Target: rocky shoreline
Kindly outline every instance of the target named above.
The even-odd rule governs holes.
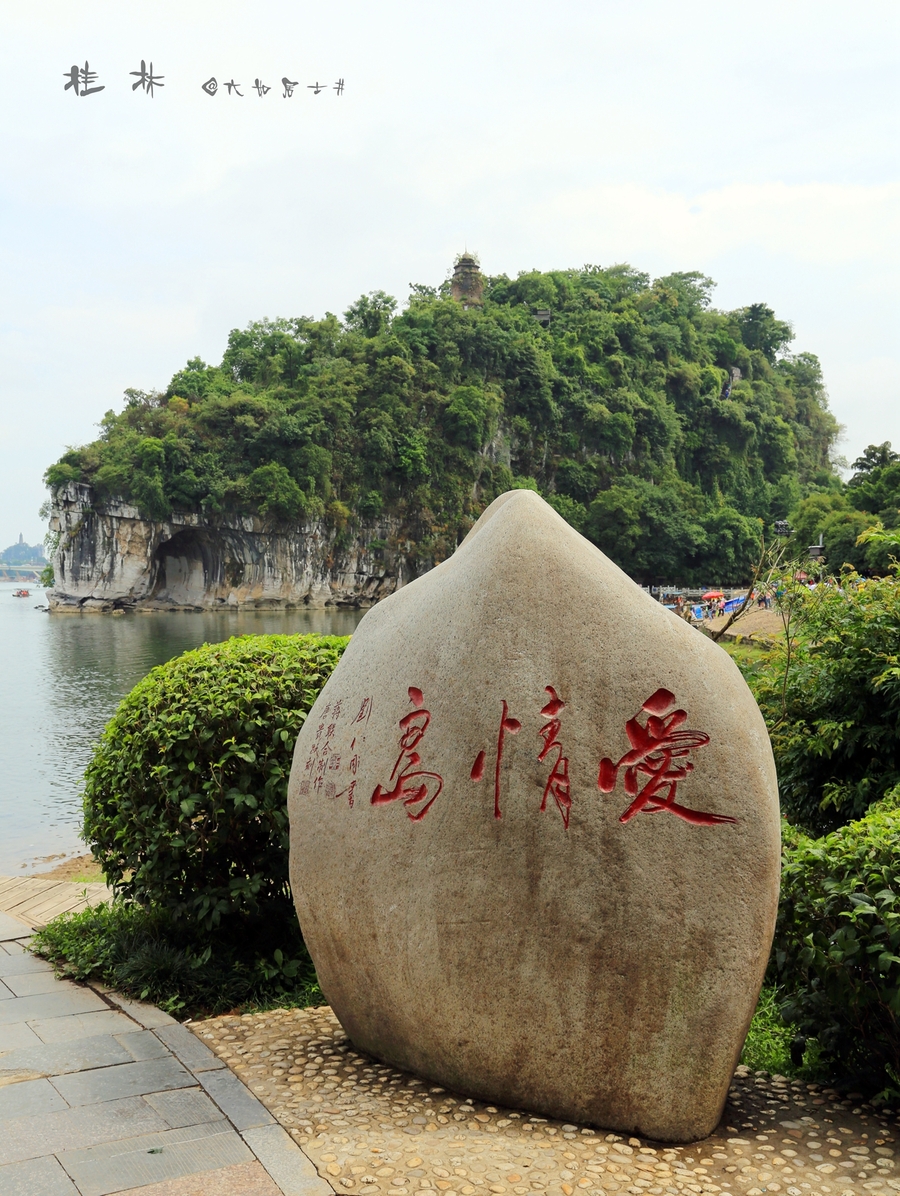
[[[144,518],[136,507],[115,499],[100,499],[88,485],[71,482],[54,492],[49,528],[59,541],[53,557],[55,586],[46,594],[51,612],[75,611],[105,613],[131,609],[164,610],[197,610],[247,607],[263,609],[370,605],[414,578],[421,569],[414,559],[414,544],[402,538],[399,521],[385,518],[342,529],[319,519],[288,529],[270,526],[257,517],[235,515],[207,518],[196,512],[173,512],[167,519],[155,522]]]

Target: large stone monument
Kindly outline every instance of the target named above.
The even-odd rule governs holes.
[[[717,1123],[759,992],[773,933],[779,877],[779,823],[775,771],[764,722],[738,670],[724,651],[657,604],[532,492],[512,491],[490,505],[452,558],[368,611],[298,737],[290,785],[291,877],[300,922],[326,997],[357,1048],[460,1093],[571,1120],[672,1141],[706,1137]]]

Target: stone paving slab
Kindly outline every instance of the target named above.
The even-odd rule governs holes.
[[[251,1151],[226,1120],[220,1120],[209,1124],[148,1135],[127,1141],[110,1143],[85,1150],[65,1152],[59,1155],[60,1164],[74,1182],[81,1196],[105,1196],[121,1189],[121,1183],[134,1187],[254,1160]]]
[[[0,1192],[5,1196],[79,1196],[76,1188],[59,1163],[54,1157],[50,1156],[12,1164],[0,1167]]]
[[[102,995],[108,1003],[121,1011],[145,1029],[155,1029],[167,1026],[174,1026],[179,1024],[175,1018],[154,1006],[146,1003],[132,1000],[126,997],[105,985],[97,984],[91,986],[94,991]]]
[[[94,1069],[108,1069],[117,1064],[133,1064],[133,1057],[114,1037],[106,1035],[100,1035],[89,1038],[21,1048],[0,1057],[0,1079],[15,1073],[35,1072],[50,1076],[64,1076],[69,1073],[84,1073],[93,1074]]]
[[[11,1023],[0,1026],[0,1067],[2,1067],[2,1056],[8,1052],[41,1044],[41,1040],[32,1027],[23,1022],[21,1023]]]
[[[111,1196],[282,1196],[281,1189],[277,1187],[259,1162],[236,1165],[210,1172],[195,1173],[189,1176],[116,1193]]]
[[[142,1094],[195,1085],[195,1080],[177,1060],[169,1057],[145,1062],[133,1062],[78,1072],[53,1078],[53,1084],[68,1103],[74,1107],[90,1104],[99,1104]]]
[[[161,1116],[139,1096],[110,1102],[98,1106],[81,1106],[42,1116],[40,1120],[25,1116],[4,1121],[0,1135],[0,1164],[16,1162],[111,1141],[120,1141],[143,1134],[164,1131],[169,1128]]]
[[[221,1119],[223,1113],[204,1092],[194,1089],[181,1089],[145,1095],[145,1099],[164,1119],[171,1128],[183,1128]]]
[[[26,944],[30,933],[30,927],[26,936],[20,936],[18,940],[14,941],[0,941],[0,951],[13,956],[29,955]]]
[[[140,1029],[132,1023],[130,1030],[115,1036],[117,1041],[128,1051],[132,1059],[139,1062],[169,1057],[170,1053],[166,1047],[153,1032]]]
[[[18,943],[0,943],[0,977],[13,976],[37,972],[53,974],[53,969],[50,963],[27,952],[18,951],[14,953],[9,952],[9,947],[19,947]]]
[[[3,912],[0,912],[0,941],[4,942],[22,938],[23,934],[27,934],[31,928],[26,924],[19,920]]]
[[[4,1119],[23,1116],[38,1117],[67,1108],[67,1104],[47,1079],[38,1079],[30,1081],[12,1084],[0,1088],[0,1125]]]
[[[335,1196],[304,1153],[215,1053],[183,1026],[154,1006],[129,1000],[103,986],[84,986],[56,978],[48,965],[28,954],[21,924],[14,929],[19,938],[0,940],[0,1044],[0,1196],[106,1196],[126,1192],[148,1196],[252,1196]],[[6,886],[6,899],[21,897],[21,885]]]
[[[278,1184],[285,1196],[333,1196],[332,1187],[320,1178],[313,1163],[280,1125],[274,1124],[245,1130],[242,1137]]]
[[[76,1014],[95,1011],[106,1011],[108,1007],[101,997],[89,989],[69,986],[64,981],[60,981],[60,987],[58,991],[18,999],[14,1001],[0,1001],[0,1025],[15,1022],[29,1021],[37,1019],[61,1017]]]
[[[200,1073],[197,1078],[215,1102],[238,1129],[242,1131],[275,1122],[275,1118],[267,1110],[247,1089],[241,1081],[229,1070]]]
[[[28,1024],[30,1028],[39,1039],[46,1043],[69,1042],[104,1034],[116,1036],[140,1031],[140,1027],[119,1011],[108,1009],[58,1018],[32,1020]],[[0,1041],[2,1041],[2,1027],[0,1027]]]
[[[46,970],[32,970],[4,976],[2,982],[14,996],[21,997],[38,995],[59,990],[61,982],[50,969]]]
[[[195,1073],[203,1071],[223,1069],[224,1063],[184,1025],[176,1024],[174,1025],[161,1027],[155,1031],[156,1037],[169,1048],[174,1055],[188,1068]]]

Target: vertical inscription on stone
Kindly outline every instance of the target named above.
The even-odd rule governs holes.
[[[494,818],[498,820],[502,816],[500,807],[501,769],[506,734],[517,734],[521,728],[521,722],[509,716],[509,710],[507,701],[502,699],[502,708],[497,740],[494,773]],[[470,777],[473,782],[478,782],[483,779],[485,767],[486,752],[483,750],[478,753],[470,772]]]
[[[398,755],[387,787],[378,784],[371,797],[371,805],[383,805],[401,799],[410,820],[421,821],[443,789],[443,779],[440,774],[420,769],[421,757],[415,749],[422,740],[431,721],[431,713],[424,708],[424,696],[422,690],[416,687],[409,687],[408,694],[414,709],[402,717],[399,722],[401,732]]]

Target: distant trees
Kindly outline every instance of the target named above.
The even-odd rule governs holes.
[[[0,564],[11,565],[45,565],[46,561],[43,550],[41,545],[28,545],[20,538],[18,542],[0,552]]]
[[[818,360],[811,353],[788,354],[792,328],[762,302],[728,313],[711,308],[712,280],[697,272],[675,273],[656,280],[626,265],[488,277],[481,304],[465,307],[441,289],[414,286],[405,310],[381,290],[360,297],[344,314],[260,321],[231,332],[219,366],[192,358],[162,393],[129,390],[124,411],[106,413],[98,441],[66,453],[45,475],[51,488],[76,479],[134,503],[153,520],[175,509],[253,512],[274,525],[294,526],[306,519],[394,516],[425,561],[446,557],[490,499],[514,485],[534,486],[569,520],[641,581],[746,580],[764,526],[792,515],[809,495],[840,495],[842,487],[828,460],[838,426],[829,412]]]
[[[831,476],[816,478],[809,494],[798,503],[790,516],[794,533],[792,547],[799,553],[822,539],[826,559],[831,569],[839,572],[845,564],[864,574],[883,574],[889,569],[892,556],[900,556],[900,455],[893,451],[889,441],[878,445],[869,445],[853,464],[854,474],[846,485]],[[874,527],[897,532],[896,536],[867,536],[860,542],[861,534]]]

